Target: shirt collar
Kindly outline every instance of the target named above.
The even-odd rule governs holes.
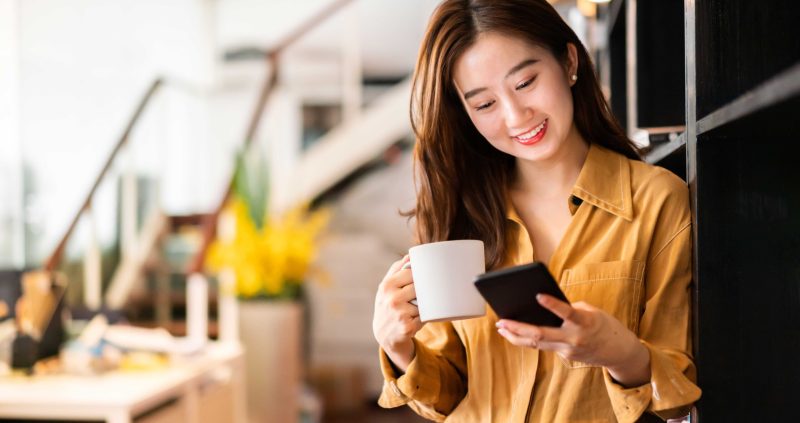
[[[630,166],[626,157],[622,155],[595,144],[591,144],[587,157],[572,191],[572,195],[582,200],[628,221],[632,221],[633,217]]]
[[[572,196],[622,218],[631,222],[633,218],[633,212],[630,173],[630,168],[627,158],[622,155],[595,144],[591,144],[585,161],[572,192]],[[507,199],[507,219],[522,225],[522,221],[515,209],[509,195]],[[574,215],[581,201],[575,202],[570,197],[567,201],[570,210]]]

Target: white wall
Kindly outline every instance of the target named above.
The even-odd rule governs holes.
[[[268,1],[258,0],[220,0],[218,6],[216,36],[222,49],[245,46],[252,47],[267,47],[276,43],[286,34],[295,28],[297,24],[331,3],[331,0],[272,0]]]
[[[348,6],[355,9],[364,74],[372,76],[402,76],[413,69],[415,58],[428,17],[439,0],[355,0]],[[244,47],[268,47],[273,45],[298,24],[335,0],[270,0],[221,0],[219,4],[217,38],[221,49]],[[316,51],[339,49],[346,25],[351,25],[344,13],[339,13],[301,39],[296,47],[297,50]]]
[[[20,140],[19,93],[18,87],[20,78],[19,67],[19,0],[0,0],[0,267],[22,267],[24,263],[24,216],[22,196],[22,150]]]
[[[200,86],[212,83],[214,78],[216,50],[213,40],[213,15],[215,2],[208,0],[117,0],[112,2],[100,0],[27,0],[19,2],[20,100],[20,135],[25,159],[34,169],[39,196],[33,201],[33,214],[42,214],[42,241],[38,244],[39,260],[51,250],[82,200],[145,90],[157,75],[176,77]],[[143,128],[139,135],[149,134],[148,141],[159,145],[135,149],[147,152],[134,160],[147,168],[158,169],[153,161],[166,167],[172,185],[165,187],[165,204],[175,212],[189,211],[208,204],[220,194],[202,190],[214,184],[204,166],[217,160],[206,146],[215,141],[208,138],[206,109],[167,91],[158,109],[165,115],[148,119],[155,128]],[[113,228],[113,219],[100,222],[101,238],[108,237]]]
[[[36,196],[29,199],[28,216],[40,238],[34,240],[36,262],[45,257],[60,238],[149,83],[159,74],[181,79],[196,87],[207,87],[194,95],[178,89],[163,90],[131,141],[134,166],[161,180],[161,203],[168,212],[178,214],[210,210],[216,203],[231,171],[233,149],[243,141],[244,131],[264,74],[258,64],[246,64],[246,72],[235,69],[240,65],[218,63],[224,48],[238,46],[269,46],[331,0],[262,2],[253,0],[76,0],[69,2],[54,0],[0,0],[8,12],[12,6],[16,13],[3,13],[3,42],[14,48],[4,48],[2,108],[5,112],[3,159],[19,165],[18,149],[32,169]],[[410,71],[425,19],[435,1],[415,0],[413,5],[384,1],[358,1],[353,4],[359,18],[365,65],[387,74]],[[273,157],[275,193],[291,189],[283,179],[299,154],[300,111],[291,109],[309,96],[288,89],[272,100],[259,139],[277,143],[266,148]],[[341,45],[341,29],[346,16],[338,16],[303,39],[294,51],[307,51]],[[115,185],[111,182],[103,189],[96,205],[101,242],[109,242],[114,231]],[[4,173],[20,174],[13,166],[3,166]],[[416,29],[411,36],[404,36],[409,26]],[[10,24],[16,16],[17,26]]]

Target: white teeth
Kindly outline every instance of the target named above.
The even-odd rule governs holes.
[[[522,135],[515,137],[522,140],[527,140],[532,138],[537,135],[544,128],[546,121],[545,119],[539,126],[538,126],[533,129],[529,132]]]

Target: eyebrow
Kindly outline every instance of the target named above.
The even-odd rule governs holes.
[[[532,65],[540,61],[536,59],[526,59],[511,68],[504,78],[506,79],[514,74],[524,68]],[[478,94],[486,90],[485,86],[471,90],[467,92],[463,95],[465,101]]]

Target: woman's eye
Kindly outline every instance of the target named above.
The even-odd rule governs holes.
[[[479,111],[483,110],[491,106],[494,102],[495,101],[491,101],[491,102],[484,103],[475,108],[477,109],[475,110]]]
[[[535,77],[533,77],[519,84],[516,88],[517,90],[522,89],[530,85],[535,79]]]

